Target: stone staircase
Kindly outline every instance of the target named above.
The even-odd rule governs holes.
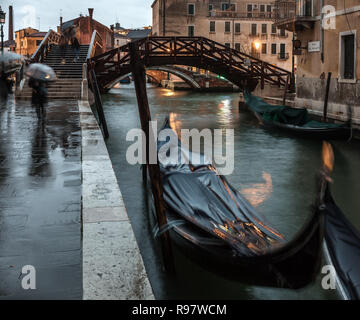
[[[70,45],[67,47],[65,53],[66,64],[61,64],[61,58],[60,47],[57,45],[53,45],[50,51],[46,57],[43,63],[53,68],[57,75],[58,79],[56,82],[50,83],[48,85],[48,99],[81,99],[82,67],[83,63],[85,63],[88,51],[88,45],[81,45],[80,50],[79,58],[77,62],[73,62],[75,56]],[[32,90],[28,85],[28,80],[26,80],[22,91],[17,91],[15,96],[19,99],[31,99],[32,94]]]

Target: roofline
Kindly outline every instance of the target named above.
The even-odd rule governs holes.
[[[158,0],[154,0],[151,6],[152,9],[154,5],[155,5]]]
[[[28,28],[24,28],[14,31],[14,33],[25,30],[29,29],[38,30],[36,31],[41,32],[39,30],[31,27],[26,27]]]
[[[81,19],[86,19],[91,17],[89,16],[79,16],[79,17],[72,19],[69,20],[62,23],[64,24],[71,21],[76,22],[80,20]],[[93,18],[93,21],[108,29],[108,31],[112,32],[112,30],[108,27],[97,20]]]

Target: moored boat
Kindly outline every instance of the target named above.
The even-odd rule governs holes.
[[[191,152],[182,145],[179,139],[176,143],[164,142],[158,142],[158,156],[160,160],[161,175],[166,207],[167,226],[157,234],[168,230],[172,240],[182,252],[205,267],[232,279],[236,279],[247,284],[297,289],[306,286],[314,280],[319,270],[323,237],[323,218],[321,213],[312,212],[304,225],[292,240],[288,241],[263,218],[256,211],[231,185],[217,170],[205,156]],[[163,129],[170,129],[168,122]],[[164,157],[170,153],[170,158]],[[200,161],[194,163],[195,158]]]
[[[272,105],[267,103],[260,98],[252,95],[248,92],[244,92],[245,101],[250,110],[253,112],[260,122],[266,128],[280,130],[287,133],[306,138],[331,140],[336,139],[350,139],[352,134],[351,125],[347,123],[345,124],[340,124],[316,121],[311,119],[306,108],[298,109],[280,105]]]

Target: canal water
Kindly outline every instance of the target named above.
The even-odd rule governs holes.
[[[233,174],[227,177],[231,184],[245,196],[269,222],[290,240],[300,228],[310,213],[310,207],[315,195],[315,175],[321,164],[321,142],[294,138],[278,133],[270,133],[262,128],[250,113],[238,110],[238,93],[212,93],[174,92],[148,85],[148,95],[153,120],[159,120],[159,125],[170,112],[178,128],[216,129],[225,128],[234,129],[235,157],[235,168]],[[231,279],[221,277],[204,269],[175,250],[176,277],[168,277],[161,268],[159,249],[159,244],[154,241],[148,219],[148,210],[145,191],[143,187],[140,166],[129,165],[126,160],[126,150],[132,143],[126,141],[126,134],[131,129],[140,127],[135,91],[133,85],[123,85],[119,88],[111,90],[103,99],[105,114],[108,124],[110,135],[107,145],[129,216],[133,226],[156,299],[340,299],[336,292],[323,290],[321,286],[321,274],[313,285],[300,290],[289,290],[248,286]],[[336,201],[356,227],[360,230],[360,196],[360,183],[359,179],[360,165],[360,141],[342,142],[333,142],[335,157],[335,164],[333,192]]]

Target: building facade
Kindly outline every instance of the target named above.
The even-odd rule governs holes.
[[[76,36],[79,41],[81,45],[86,45],[90,44],[92,35],[94,30],[97,30],[101,37],[102,41],[102,51],[112,50],[113,46],[113,31],[93,18],[94,9],[90,8],[88,9],[89,15],[85,16],[82,15],[74,19],[62,23],[62,17],[60,17],[60,25],[58,28],[58,32],[62,31],[72,25],[75,25],[77,30]]]
[[[16,31],[15,33],[16,53],[27,57],[31,57],[35,52],[38,46],[46,35],[46,32],[39,32],[39,30],[29,27],[30,28],[26,28]]]
[[[266,1],[262,0],[234,0],[230,1],[222,0],[155,0],[152,5],[153,15],[153,36],[203,36],[232,48],[257,57],[272,64],[290,71],[292,70],[292,33],[283,29],[277,29],[274,24],[275,12],[275,1],[271,0]]]
[[[332,72],[329,93],[329,116],[341,120],[346,120],[348,116],[347,106],[353,106],[353,120],[360,125],[360,109],[359,105],[360,87],[360,52],[359,48],[360,24],[360,2],[356,0],[323,0],[319,1],[307,0],[294,0],[292,1],[276,1],[278,15],[276,24],[280,27],[295,32],[300,47],[297,58],[296,91],[296,104],[301,107],[306,107],[321,115],[323,109],[326,92],[327,75]]]

